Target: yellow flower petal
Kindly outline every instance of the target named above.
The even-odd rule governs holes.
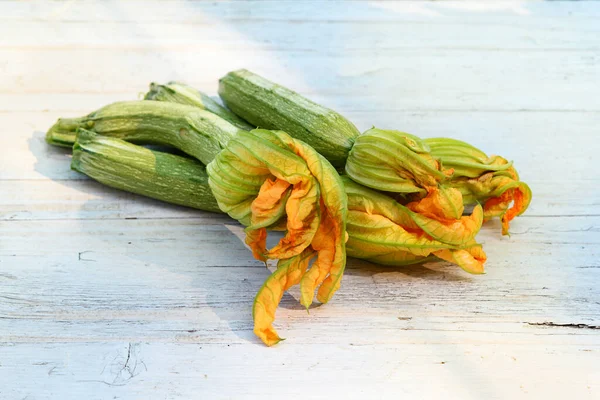
[[[444,260],[458,265],[467,272],[474,274],[480,274],[484,273],[484,264],[487,258],[481,246],[479,245],[475,245],[464,249],[453,250],[449,249],[441,250],[434,253],[434,255]]]
[[[282,340],[277,333],[272,324],[273,324],[277,307],[285,291],[291,287],[299,283],[311,260],[315,253],[312,249],[307,249],[299,255],[285,260],[280,260],[276,271],[270,275],[258,292],[255,298],[253,306],[254,332],[266,345],[271,346]]]

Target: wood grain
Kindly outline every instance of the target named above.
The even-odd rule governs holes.
[[[598,389],[597,350],[594,346],[567,345],[503,344],[488,346],[473,344],[375,344],[363,346],[348,344],[327,345],[311,344],[281,346],[276,352],[254,345],[197,344],[130,342],[80,343],[15,344],[2,348],[5,359],[19,360],[19,364],[1,365],[0,383],[4,383],[7,376],[27,376],[32,378],[20,385],[3,386],[2,391],[12,398],[38,397],[49,398],[58,393],[65,399],[87,398],[93,400],[116,396],[120,398],[194,398],[200,395],[213,399],[264,398],[266,392],[287,398],[296,398],[300,389],[310,388],[310,397],[317,399],[343,398],[358,399],[373,395],[372,387],[377,387],[376,399],[394,398],[400,393],[415,399],[441,398],[451,395],[463,399],[533,398],[538,395],[549,398],[571,396],[583,399],[592,398]],[[569,377],[555,374],[557,370],[564,370],[565,366],[581,368],[585,372]],[[343,384],[332,383],[329,373],[343,370]],[[279,379],[272,379],[274,368]]]
[[[600,98],[590,95],[590,82],[600,82],[600,72],[597,67],[598,50],[576,52],[558,51],[553,52],[419,49],[375,53],[371,50],[363,53],[309,54],[302,52],[280,52],[270,59],[268,51],[257,49],[215,49],[210,51],[211,56],[220,60],[220,68],[209,62],[196,63],[198,52],[185,49],[162,49],[158,52],[152,49],[84,49],[75,50],[1,50],[0,59],[11,59],[11,64],[1,70],[4,82],[1,88],[0,106],[9,110],[38,110],[51,108],[53,102],[48,93],[68,94],[105,92],[119,94],[127,91],[128,98],[136,98],[138,93],[145,91],[150,81],[184,80],[191,85],[215,93],[218,79],[231,69],[248,68],[294,89],[298,92],[342,111],[413,110],[434,109],[498,111],[509,110],[600,111]],[[522,90],[526,84],[529,90]]]

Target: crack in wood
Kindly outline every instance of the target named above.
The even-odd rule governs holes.
[[[92,251],[83,251],[78,253],[78,261],[91,262],[96,262],[96,260],[92,259],[84,258],[81,256],[87,253],[92,253]]]
[[[563,324],[551,322],[547,321],[548,322],[526,322],[528,325],[535,326],[561,327],[575,328],[582,329],[591,329],[595,330],[600,329],[600,325],[591,325],[580,323],[567,323]]]

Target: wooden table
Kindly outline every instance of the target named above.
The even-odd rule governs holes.
[[[600,3],[594,2],[256,2],[5,2],[0,7],[0,399],[87,399],[394,398],[514,399],[519,398],[600,398],[600,177],[597,157],[600,152]],[[424,137],[451,136],[514,160],[523,180],[530,184],[535,198],[526,215],[514,221],[510,238],[501,237],[498,222],[486,224],[478,237],[488,253],[487,276],[471,276],[444,262],[404,268],[388,268],[350,259],[341,289],[329,304],[303,312],[294,291],[283,298],[275,324],[287,341],[273,348],[265,348],[252,333],[251,306],[254,294],[269,273],[243,245],[241,226],[222,216],[180,208],[103,187],[69,169],[69,152],[46,145],[43,132],[60,116],[80,116],[112,101],[138,98],[150,81],[182,80],[214,95],[219,77],[236,68],[249,68],[343,113],[363,129],[376,127],[401,129]]]

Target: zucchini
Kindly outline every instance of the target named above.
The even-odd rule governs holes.
[[[73,154],[71,168],[88,176],[110,187],[164,201],[175,204],[213,212],[221,212],[208,183],[208,176],[204,165],[193,159],[152,150],[117,139],[99,135],[84,129],[80,129],[73,147]]]
[[[66,146],[72,145],[75,141],[77,128],[83,128],[107,136],[128,141],[133,143],[166,145],[174,147],[196,158],[207,165],[225,146],[229,140],[237,135],[241,130],[213,113],[192,106],[166,102],[150,101],[144,100],[112,103],[84,117],[58,120],[47,133],[46,140],[51,144]]]
[[[295,92],[265,79],[247,70],[237,70],[229,73],[219,80],[219,94],[226,106],[239,116],[254,125],[266,129],[278,129],[284,131],[293,137],[310,145],[327,159],[335,168],[343,168],[348,154],[360,132],[351,122],[338,113],[315,103],[307,99]]]

